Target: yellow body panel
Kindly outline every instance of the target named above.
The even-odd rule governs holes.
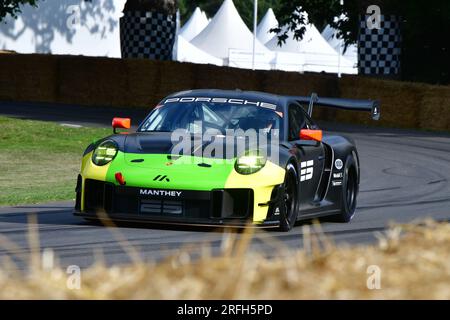
[[[103,166],[95,166],[91,160],[93,151],[83,156],[81,169],[82,183],[81,206],[81,210],[84,210],[84,195],[85,191],[84,189],[84,185],[86,177],[92,179],[101,181],[105,181],[106,177],[110,164]]]
[[[83,177],[88,177],[91,179],[102,181],[105,181],[108,170],[110,166],[110,164],[109,164],[102,166],[97,166],[93,164],[91,160],[92,156],[92,151],[84,156],[82,160],[82,164],[81,173]]]
[[[275,186],[283,183],[285,176],[285,169],[267,160],[265,167],[255,174],[247,175],[242,175],[233,170],[226,183],[225,188],[235,189],[246,188],[251,188],[254,192],[254,210],[253,223],[262,223],[267,218],[268,210],[268,206],[260,207],[258,204],[268,203],[271,199],[272,190]]]

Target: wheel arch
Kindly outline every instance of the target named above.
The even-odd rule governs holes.
[[[325,136],[324,139],[324,143],[333,149],[334,155],[334,160],[339,159],[343,160],[345,162],[344,165],[346,164],[349,157],[353,158],[355,162],[358,185],[360,181],[360,161],[358,152],[354,141],[350,138],[342,136]]]

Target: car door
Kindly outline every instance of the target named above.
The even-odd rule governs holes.
[[[322,142],[306,141],[300,139],[300,131],[303,129],[309,129],[313,130],[318,129],[311,121],[304,111],[302,107],[296,103],[292,103],[288,107],[289,120],[288,139],[291,146],[291,153],[295,154],[298,164],[299,172],[298,172],[300,195],[300,210],[308,209],[314,206],[314,199],[316,195],[324,167],[325,152]]]

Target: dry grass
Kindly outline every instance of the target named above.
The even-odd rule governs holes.
[[[48,257],[41,261],[36,254],[30,263],[34,266],[30,274],[9,271],[11,266],[0,269],[0,298],[5,299],[167,299],[450,299],[450,224],[428,221],[423,224],[395,226],[385,233],[378,235],[380,244],[366,247],[336,247],[322,236],[312,236],[321,228],[312,231],[305,226],[305,248],[297,251],[286,251],[280,248],[279,257],[269,258],[247,250],[252,233],[247,233],[237,242],[228,242],[221,256],[212,257],[206,249],[202,258],[192,261],[187,250],[161,263],[138,263],[126,266],[105,267],[101,262],[82,272],[80,290],[68,290],[67,285],[67,275],[65,269],[48,267]],[[371,290],[367,289],[368,268],[373,264],[381,269],[381,290]],[[30,236],[30,242],[35,244],[33,251],[37,250],[37,236]]]

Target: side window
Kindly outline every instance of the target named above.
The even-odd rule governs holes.
[[[305,118],[305,124],[302,129],[309,129],[313,130],[318,129],[317,123],[316,125],[313,120],[309,117],[307,109],[307,106],[303,105],[301,106],[301,110]]]
[[[289,141],[294,141],[299,139],[299,134],[301,129],[304,128],[306,119],[301,109],[300,110],[301,107],[295,104],[291,104],[289,107],[289,131],[288,133],[289,137]]]
[[[309,129],[314,130],[318,130],[319,128],[317,124],[308,116],[305,116],[306,122],[306,128]]]

